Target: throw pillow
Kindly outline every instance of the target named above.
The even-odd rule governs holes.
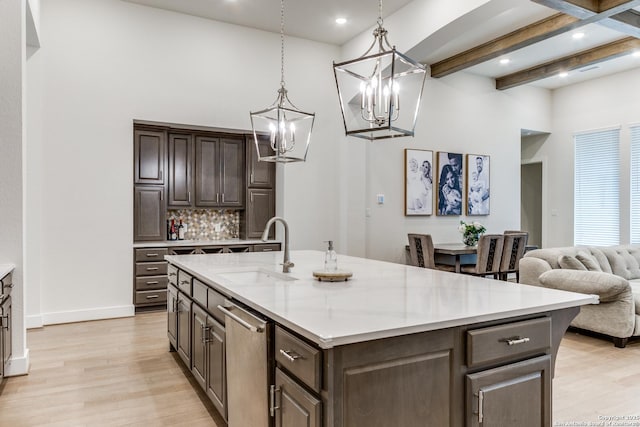
[[[581,270],[587,270],[587,268],[576,258],[572,256],[566,255],[561,255],[558,259],[558,264],[562,269]]]
[[[587,270],[592,271],[602,271],[602,270],[596,258],[592,255],[584,251],[579,251],[576,256],[576,259],[582,263]]]
[[[592,247],[590,249],[591,254],[595,257],[599,264],[603,272],[610,273],[612,273],[612,270],[609,261],[603,251],[598,248]]]

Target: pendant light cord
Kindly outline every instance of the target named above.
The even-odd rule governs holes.
[[[280,30],[281,42],[281,86],[282,87],[284,88],[285,84],[284,77],[284,0],[281,0],[281,26]]]

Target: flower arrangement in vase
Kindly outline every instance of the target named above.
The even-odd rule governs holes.
[[[460,225],[458,228],[459,232],[463,235],[463,243],[468,246],[475,246],[477,243],[481,234],[482,234],[487,230],[484,226],[478,222],[466,223],[464,221],[460,221]]]

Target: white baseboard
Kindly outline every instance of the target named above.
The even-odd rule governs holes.
[[[7,365],[7,371],[5,372],[5,376],[13,376],[24,375],[28,374],[30,362],[29,361],[29,349],[27,348],[23,357],[20,358],[12,357]]]
[[[30,329],[39,328],[43,327],[43,320],[42,315],[28,315],[30,316],[25,316],[25,323],[26,329]]]
[[[130,317],[135,315],[135,307],[132,305],[125,305],[127,306],[104,307],[93,309],[57,312],[49,313],[42,313],[42,325],[47,325],[76,322],[107,319],[125,317]]]

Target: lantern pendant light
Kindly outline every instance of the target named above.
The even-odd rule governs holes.
[[[302,111],[292,104],[288,97],[284,79],[284,0],[281,0],[281,79],[277,97],[273,104],[265,109],[250,113],[255,145],[259,161],[285,163],[305,161],[309,147],[315,114]],[[261,149],[261,141],[268,141],[270,150]]]
[[[373,32],[374,40],[368,50],[359,58],[334,64],[334,72],[346,135],[372,140],[408,136],[413,136],[426,76],[426,67],[403,54],[390,45],[387,39],[387,30],[383,28],[382,11],[382,0],[379,0],[379,14],[376,27]],[[372,51],[377,45],[377,52]]]

